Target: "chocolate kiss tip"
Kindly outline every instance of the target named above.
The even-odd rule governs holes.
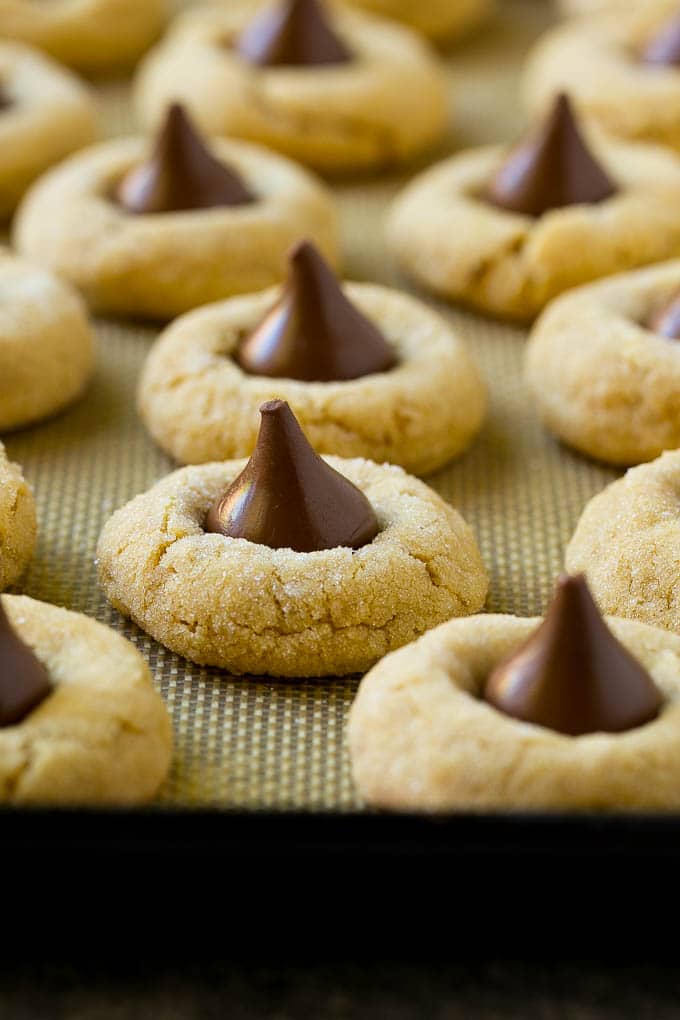
[[[19,722],[49,695],[51,687],[47,671],[28,646],[21,640],[12,627],[0,598],[0,726],[10,726]]]
[[[244,470],[216,501],[208,513],[204,527],[206,531],[243,539],[275,549],[285,548],[300,552],[311,552],[340,547],[359,548],[371,542],[379,530],[376,514],[364,494],[344,476],[332,468],[312,449],[287,403],[279,399],[262,404],[260,429],[254,452]]]
[[[649,318],[645,324],[650,330],[667,339],[680,340],[680,294],[677,294],[672,300]]]
[[[676,66],[680,64],[680,12],[663,24],[661,28],[648,42],[641,53],[643,62],[654,65]]]
[[[262,66],[316,66],[341,64],[351,61],[352,54],[332,28],[318,0],[280,0],[279,5],[265,10],[244,30],[236,44],[237,52],[251,63]]]
[[[485,687],[484,698],[504,714],[572,736],[598,732],[621,732],[635,728],[653,720],[659,713],[662,701],[658,688],[645,670],[609,630],[592,597],[583,575],[559,577],[555,594],[542,623],[522,646],[492,672]]]
[[[118,187],[116,196],[120,204],[131,214],[148,214],[174,212],[240,205],[252,202],[254,198],[237,173],[215,158],[206,146],[182,106],[176,103],[169,107],[152,155],[146,162],[132,169]]]
[[[380,331],[345,295],[335,275],[316,248],[310,242],[301,242],[289,252],[289,272],[282,296],[251,333],[242,338],[234,354],[235,360],[247,374],[314,382],[346,381],[389,370],[397,364],[393,350]]]
[[[596,204],[616,194],[617,188],[590,152],[584,140],[567,95],[562,93],[557,96],[548,116],[535,132],[513,149],[497,173],[488,190],[487,197],[492,204],[508,210],[536,217],[551,210],[577,204]]]

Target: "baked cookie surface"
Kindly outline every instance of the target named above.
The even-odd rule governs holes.
[[[148,128],[158,124],[170,102],[181,101],[208,134],[233,136],[263,144],[322,172],[337,173],[391,165],[408,159],[437,142],[444,133],[447,116],[445,78],[439,63],[422,40],[401,25],[338,6],[329,12],[339,36],[353,55],[347,63],[320,67],[298,66],[261,67],[252,65],[233,49],[241,34],[261,5],[236,3],[229,9],[212,8],[190,12],[179,18],[165,40],[144,59],[135,83],[135,102],[138,119]]]
[[[559,293],[597,278],[680,254],[680,215],[675,215],[680,197],[680,163],[675,155],[657,147],[626,143],[608,138],[585,126],[589,146],[620,190],[606,201],[593,205],[579,204],[553,210],[535,218],[493,206],[483,196],[507,151],[494,145],[458,154],[420,174],[396,199],[387,223],[388,244],[400,266],[420,283],[439,294],[505,318],[530,321]]]
[[[82,615],[22,596],[3,596],[3,606],[15,631],[46,667],[53,688],[47,698],[16,724],[0,728],[0,801],[19,804],[136,804],[153,798],[169,767],[172,739],[170,720],[160,695],[154,690],[146,662],[132,644],[108,628]]]
[[[495,6],[494,0],[456,0],[455,4],[447,0],[422,0],[416,4],[411,0],[349,0],[351,5],[363,8],[381,16],[398,20],[435,41],[447,42],[458,38],[482,23],[490,16]]]
[[[175,472],[115,513],[103,530],[98,546],[99,580],[109,601],[164,645],[199,664],[218,666],[231,672],[296,677],[346,674],[366,670],[388,651],[407,642],[445,618],[478,611],[485,599],[489,581],[471,530],[458,513],[428,487],[396,467],[328,456],[323,459],[366,494],[378,517],[380,532],[374,540],[356,551],[345,547],[302,553],[204,532],[203,521],[218,496],[244,469],[245,460],[185,468]]]
[[[79,396],[90,377],[94,362],[94,342],[82,301],[68,286],[50,273],[10,254],[0,250],[0,432],[33,423],[58,412]]]
[[[680,341],[659,335],[646,325],[651,313],[680,292],[680,261],[676,261],[617,276],[562,296],[545,311],[533,329],[527,350],[526,376],[537,406],[546,426],[568,444],[590,456],[613,464],[628,465],[653,459],[665,450],[680,447]]]
[[[678,11],[676,0],[653,0],[653,2],[603,5],[603,13],[570,21],[551,30],[540,39],[527,61],[522,86],[525,103],[530,111],[537,113],[546,107],[556,93],[567,90],[579,110],[612,134],[632,140],[651,142],[680,150],[680,67],[645,64],[642,58],[644,47]]]
[[[22,574],[33,555],[36,541],[37,530],[35,504],[31,489],[25,480],[20,467],[8,460],[4,446],[0,442],[0,591],[4,589],[15,582]]]
[[[94,102],[84,85],[65,69],[37,51],[21,44],[0,41],[0,85],[2,100],[0,107],[0,217],[5,218],[11,213],[30,184],[48,168],[69,154],[91,143],[96,137],[96,112]]]
[[[150,45],[159,33],[166,16],[165,0],[52,0],[48,3],[36,3],[31,0],[0,0],[0,37],[27,43],[45,51],[60,62],[87,73],[93,73],[117,70],[129,65]]]
[[[257,147],[235,141],[214,141],[211,146],[216,157],[236,169],[255,194],[255,201],[243,205],[137,215],[130,214],[111,197],[125,175],[148,155],[149,143],[143,139],[122,139],[96,146],[71,158],[44,177],[26,197],[15,221],[14,238],[18,250],[55,270],[82,292],[91,307],[103,312],[168,319],[204,303],[270,286],[284,276],[287,249],[303,235],[313,239],[332,262],[337,261],[337,224],[332,199],[315,179],[286,159]]]
[[[341,382],[311,382],[246,374],[231,355],[242,335],[255,327],[277,299],[278,290],[241,297],[196,311],[172,324],[151,350],[140,381],[138,401],[141,415],[157,442],[176,459],[187,464],[249,456],[257,434],[257,410],[263,402],[278,396],[288,400],[313,447],[320,452],[395,463],[419,475],[434,470],[467,448],[482,422],[486,403],[485,389],[476,367],[463,344],[446,323],[414,299],[381,286],[347,283],[343,289],[352,302],[379,328],[395,350],[399,364],[391,370]]]
[[[566,563],[570,571],[584,570],[594,595],[605,612],[680,632],[680,586],[679,582],[680,530],[680,451],[672,451],[652,462],[629,470],[625,476],[611,484],[589,502],[583,512],[566,552]]]
[[[447,622],[413,644],[384,658],[363,680],[349,718],[349,741],[354,779],[361,797],[370,806],[395,810],[430,811],[505,809],[677,809],[680,800],[680,637],[631,621],[607,618],[611,631],[647,670],[666,700],[656,720],[623,733],[595,733],[574,737],[506,716],[482,699],[482,689],[492,670],[526,640],[540,621],[500,615],[485,615]]]

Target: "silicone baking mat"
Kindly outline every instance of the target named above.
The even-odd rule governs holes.
[[[208,805],[254,810],[328,809],[343,812],[358,807],[342,737],[344,724],[359,679],[284,681],[231,678],[217,671],[198,668],[165,650],[110,608],[98,590],[94,557],[98,533],[111,512],[174,468],[172,462],[154,446],[135,413],[135,388],[142,364],[157,329],[98,320],[98,368],[94,384],[81,402],[56,420],[4,438],[10,456],[21,463],[36,492],[39,520],[38,554],[19,588],[34,597],[87,613],[125,633],[145,655],[172,714],[176,736],[175,762],[158,802],[186,808]],[[615,476],[612,472],[565,451],[539,427],[522,381],[523,331],[433,302],[466,339],[488,382],[492,408],[482,433],[466,456],[428,480],[473,526],[492,577],[487,609],[534,615],[542,610],[562,561],[563,550],[585,502]],[[549,5],[539,0],[506,0],[493,26],[448,54],[453,112],[451,135],[440,155],[473,144],[516,137],[524,122],[517,98],[517,80],[523,54],[550,20]],[[407,287],[395,274],[382,242],[382,222],[387,205],[409,175],[334,187],[343,219],[347,276]],[[104,132],[111,135],[129,132],[133,127],[125,84],[100,87]]]

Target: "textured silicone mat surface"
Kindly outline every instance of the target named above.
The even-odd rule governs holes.
[[[36,557],[20,588],[29,595],[93,615],[129,636],[147,658],[175,721],[176,753],[171,775],[160,795],[161,803],[187,807],[208,804],[251,809],[321,808],[346,811],[357,806],[343,743],[343,724],[359,680],[285,682],[239,679],[196,667],[166,651],[108,607],[97,587],[94,553],[99,530],[112,511],[172,469],[174,465],[149,439],[135,413],[135,387],[144,357],[157,331],[152,328],[98,321],[99,358],[96,380],[84,399],[67,413],[37,428],[3,437],[11,457],[22,464],[37,496],[40,534]],[[491,388],[491,412],[481,435],[465,457],[428,480],[474,527],[492,577],[488,610],[532,614],[542,611],[561,563],[564,546],[586,501],[615,475],[566,451],[540,429],[522,383],[523,332],[437,303],[467,341]],[[515,88],[522,55],[549,20],[547,3],[504,0],[502,13],[488,31],[449,54],[454,127],[443,153],[477,143],[515,137],[523,125]],[[395,274],[382,244],[382,220],[388,202],[407,178],[392,179],[335,187],[343,218],[347,276],[407,287]],[[131,119],[124,85],[100,89],[104,130],[111,135],[131,130]]]

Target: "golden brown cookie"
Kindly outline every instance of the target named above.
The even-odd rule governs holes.
[[[477,611],[486,599],[487,575],[471,530],[458,513],[425,485],[396,467],[327,456],[324,460],[363,491],[376,512],[380,529],[376,538],[359,549],[341,547],[303,553],[203,531],[207,513],[220,494],[245,468],[244,460],[184,468],[172,474],[116,512],[104,528],[98,545],[99,581],[110,602],[168,648],[200,664],[218,666],[231,672],[296,677],[346,674],[366,670],[387,652],[408,642],[444,619]]]
[[[621,4],[607,9],[607,13],[576,19],[552,29],[539,40],[527,63],[522,88],[527,108],[535,114],[546,108],[554,94],[567,90],[579,109],[612,134],[631,140],[656,143],[680,150],[680,69],[676,66],[655,66],[644,62],[641,55],[648,43],[678,10],[677,0],[648,0],[644,3]]]
[[[99,73],[119,70],[130,65],[157,37],[167,14],[165,0],[51,0],[47,3],[36,3],[31,0],[0,0],[0,37],[28,43],[47,52],[57,60],[86,73]]]
[[[659,335],[648,325],[651,314],[680,292],[680,260],[610,278],[564,295],[550,305],[537,322],[530,337],[526,365],[527,380],[543,421],[560,439],[588,455],[613,464],[626,465],[653,459],[665,450],[680,447],[680,341]]]
[[[7,218],[29,185],[48,168],[71,153],[91,143],[96,136],[96,114],[94,102],[87,90],[71,73],[37,51],[18,43],[0,42],[0,217]]]
[[[604,611],[629,619],[638,620],[680,633],[680,585],[679,581],[680,519],[680,450],[664,454],[653,462],[629,470],[625,477],[611,484],[589,502],[583,512],[566,552],[566,563],[569,571],[585,571],[593,592]]]
[[[163,42],[144,59],[135,84],[135,102],[138,118],[148,128],[158,124],[170,102],[181,101],[207,133],[238,137],[270,147],[328,174],[388,166],[407,160],[436,143],[445,131],[447,116],[446,86],[442,68],[425,43],[409,30],[393,22],[339,7],[329,12],[333,28],[353,59],[330,66],[260,66],[250,63],[234,50],[238,39],[262,6],[246,2],[191,11],[177,20]]]
[[[19,804],[127,805],[146,802],[155,795],[169,768],[172,744],[171,724],[164,703],[153,687],[147,663],[131,643],[108,628],[82,615],[22,596],[3,596],[2,603],[14,631],[46,668],[52,691],[19,722],[0,728],[0,802]]]
[[[23,475],[19,466],[10,462],[7,457],[4,447],[0,442],[0,591],[4,589],[15,582],[22,574],[33,555],[37,531],[35,506],[32,492]]]
[[[332,262],[337,261],[337,223],[332,199],[323,187],[305,171],[280,156],[240,141],[213,141],[213,155],[237,171],[256,199],[244,205],[134,215],[125,210],[112,196],[125,175],[149,156],[149,141],[135,138],[108,142],[78,154],[45,176],[29,193],[18,212],[14,233],[15,246],[24,254],[48,266],[79,288],[92,308],[106,312],[168,319],[204,303],[269,286],[283,278],[289,246],[302,237],[312,238]]]
[[[418,175],[395,201],[388,220],[388,242],[401,267],[429,290],[499,316],[525,321],[533,319],[550,300],[570,288],[613,273],[680,255],[680,163],[676,156],[657,147],[615,141],[583,124],[590,148],[619,189],[610,199],[593,205],[573,204],[534,217],[496,207],[483,197],[506,157],[506,149],[491,146],[460,153]]]
[[[257,410],[263,402],[280,396],[289,402],[313,446],[320,452],[396,463],[420,475],[436,469],[467,448],[482,422],[487,397],[477,369],[460,339],[443,320],[414,299],[384,287],[355,283],[344,286],[348,298],[378,327],[396,353],[398,364],[388,371],[338,382],[311,382],[246,374],[232,356],[240,337],[252,330],[277,300],[278,290],[241,297],[195,311],[172,324],[151,349],[139,386],[139,411],[156,441],[176,459],[187,464],[242,457],[251,453],[257,431]]]
[[[78,397],[91,376],[94,363],[94,340],[81,299],[70,287],[50,273],[0,249],[0,432],[33,423],[60,411]]]
[[[349,718],[349,741],[354,779],[361,798],[370,806],[395,810],[442,812],[455,810],[676,809],[680,806],[680,637],[643,624],[608,617],[610,630],[647,670],[666,699],[656,720],[622,733],[597,732],[574,737],[503,714],[481,697],[484,686],[493,669],[519,648],[541,621],[500,615],[486,615],[447,622],[407,647],[386,657],[364,678]]]

